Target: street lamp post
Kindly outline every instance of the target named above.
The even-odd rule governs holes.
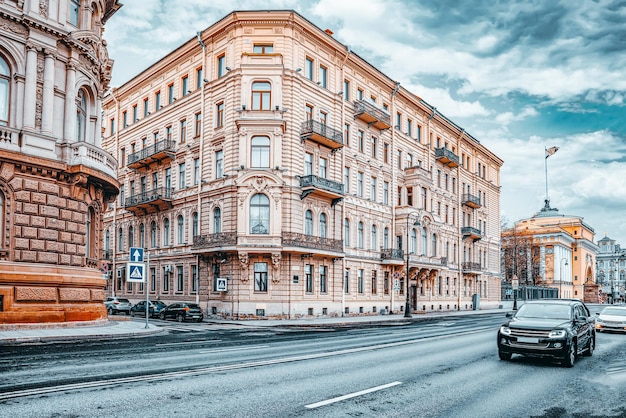
[[[411,215],[407,214],[406,227],[406,234],[407,238],[406,243],[407,252],[406,259],[406,297],[405,310],[404,317],[408,318],[412,317],[411,311],[410,290],[410,282],[409,278],[410,270],[409,261],[410,257],[409,230],[409,220],[411,219]],[[420,225],[419,219],[417,217],[413,224],[415,227]]]
[[[561,261],[561,263],[565,262],[563,266],[563,264],[561,264],[560,274],[559,291],[559,298],[562,298],[562,290],[563,274],[564,266],[568,266],[568,262],[567,258],[562,258]]]

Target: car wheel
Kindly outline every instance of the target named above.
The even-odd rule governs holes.
[[[136,315],[135,311],[130,311],[130,313],[131,317],[135,317]]]
[[[589,339],[589,341],[587,347],[585,351],[585,356],[592,356],[595,348],[595,339],[592,335]]]
[[[164,313],[160,313],[159,318],[159,319],[164,320],[165,320],[165,315]]]
[[[178,322],[182,322],[184,321],[184,317],[183,315],[179,313],[176,318]]]
[[[108,308],[108,315],[113,315],[114,313],[113,309],[112,308]]]
[[[576,357],[576,343],[572,342],[568,347],[567,353],[564,359],[563,360],[563,364],[564,366],[569,368],[573,367]]]
[[[507,352],[499,351],[498,353],[500,360],[508,361],[512,358],[512,354]]]

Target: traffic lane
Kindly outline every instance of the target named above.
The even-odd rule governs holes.
[[[401,416],[446,417],[450,416],[481,417],[567,416],[597,416],[617,414],[625,395],[624,373],[614,373],[608,367],[606,359],[626,360],[620,350],[623,340],[621,335],[599,335],[598,349],[592,358],[580,358],[572,369],[563,368],[550,362],[516,357],[510,363],[498,360],[494,333],[490,331],[420,340],[412,343],[381,347],[309,360],[281,362],[265,366],[243,367],[227,371],[110,386],[98,389],[97,396],[84,396],[89,390],[18,399],[9,403],[5,413],[19,413],[23,416],[41,416],[41,411],[83,416],[125,416],[134,411],[154,411],[154,405],[159,405],[159,414],[170,415],[253,417],[258,416]]]

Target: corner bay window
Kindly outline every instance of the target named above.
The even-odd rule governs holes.
[[[252,110],[271,110],[271,86],[269,82],[254,82],[252,85]]]

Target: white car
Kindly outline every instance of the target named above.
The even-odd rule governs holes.
[[[595,322],[597,331],[609,330],[626,332],[626,306],[607,306],[598,315]]]

